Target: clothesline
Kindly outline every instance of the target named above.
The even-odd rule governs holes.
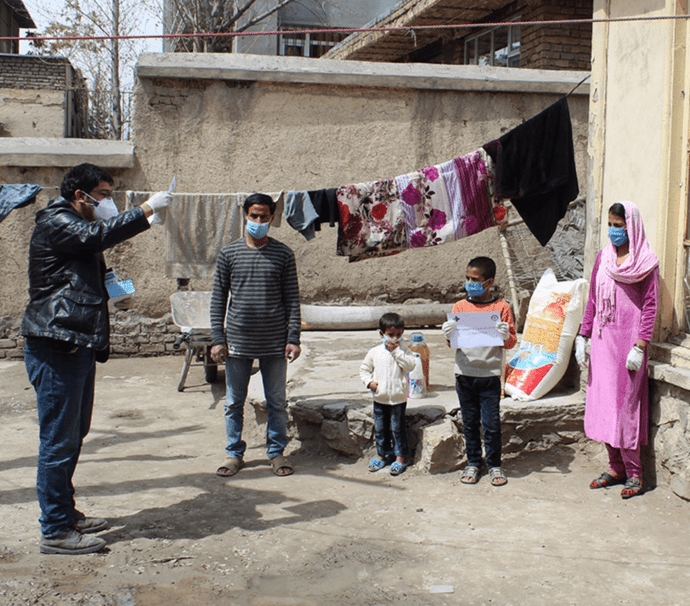
[[[338,227],[337,255],[347,257],[351,261],[389,256],[414,248],[431,247],[465,238],[495,225],[505,225],[507,221],[503,200],[509,199],[532,234],[545,246],[578,193],[571,125],[566,95],[529,120],[479,149],[444,163],[392,178],[325,189],[276,193],[274,199],[285,200],[285,220],[308,240],[312,239],[323,223]],[[208,226],[219,222],[215,213],[222,212],[224,197],[233,196],[233,224],[241,225],[240,197],[244,200],[248,194],[177,194],[186,214],[183,226],[197,226],[192,240],[198,257],[198,245],[208,233]],[[227,229],[222,229],[217,244],[222,245]],[[177,266],[195,264],[186,254],[186,260]],[[175,240],[182,241],[187,237],[181,232]],[[134,200],[130,195],[127,206],[131,207]],[[208,261],[203,271],[214,265]],[[208,204],[213,197],[218,203]]]
[[[577,19],[484,22],[478,23],[416,25],[396,26],[375,26],[367,27],[259,31],[201,32],[165,34],[104,35],[100,36],[39,36],[29,35],[25,37],[17,36],[0,36],[0,41],[82,41],[144,39],[245,37],[252,36],[262,36],[306,34],[343,33],[349,34],[373,32],[389,32],[402,31],[412,33],[423,30],[436,30],[490,28],[509,26],[515,27],[526,26],[569,25],[662,21],[688,19],[690,15],[655,15],[657,16]]]

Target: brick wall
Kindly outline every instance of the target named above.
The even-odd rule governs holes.
[[[23,55],[0,55],[0,88],[29,90],[46,90],[63,91],[67,89],[66,71],[71,65],[67,59],[60,57],[42,57]]]
[[[568,24],[547,26],[521,26],[520,31],[520,67],[538,69],[590,70],[591,60],[592,24]],[[593,12],[593,0],[571,0],[564,2],[557,0],[524,0],[509,3],[489,16],[488,21],[493,22],[511,21],[516,18],[520,21],[535,21],[567,19],[591,19]],[[470,31],[452,31],[441,34],[437,41],[408,55],[404,61],[454,64],[465,64],[465,41],[469,34],[473,36],[484,30],[474,29]]]
[[[591,70],[592,24],[566,24],[549,26],[525,26],[521,28],[520,66],[529,68],[544,69]],[[541,0],[527,3],[519,13],[522,21],[573,19],[591,19],[593,12],[593,0],[572,0],[566,3],[554,0]]]

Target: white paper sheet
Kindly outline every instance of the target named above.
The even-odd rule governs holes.
[[[485,312],[471,312],[451,313],[447,314],[447,319],[456,321],[456,326],[450,340],[451,347],[456,349],[497,346],[502,346],[504,342],[495,325],[501,321],[500,313],[496,311],[487,311]]]

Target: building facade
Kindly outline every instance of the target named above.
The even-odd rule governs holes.
[[[0,37],[19,37],[19,28],[35,28],[36,26],[25,6],[21,0],[0,0]],[[0,54],[19,54],[19,43],[15,40],[0,40]]]
[[[592,24],[576,22],[592,18],[592,0],[571,0],[567,1],[545,0],[492,0],[470,3],[459,0],[408,0],[399,4],[371,24],[380,27],[402,27],[400,31],[363,32],[352,34],[327,54],[327,58],[368,61],[407,62],[484,65],[541,69],[590,70]],[[553,24],[523,25],[519,23],[534,21],[561,21]],[[469,27],[427,28],[423,26],[456,26],[465,24]]]
[[[66,58],[20,55],[18,40],[0,40],[0,137],[83,137],[87,104],[87,92],[81,75]],[[34,29],[36,25],[21,0],[0,0],[0,36],[19,37],[19,28]]]
[[[276,31],[285,32],[278,35],[250,36],[224,40],[218,49],[224,52],[236,52],[265,55],[280,55],[319,58],[345,38],[348,33],[312,32],[302,34],[300,30],[320,30],[361,27],[394,6],[400,0],[369,0],[365,3],[358,0],[295,0],[248,29],[248,31]],[[180,9],[180,0],[164,0],[164,33],[199,31],[200,27],[192,28],[189,9]],[[226,11],[252,3],[250,7],[240,20],[237,26],[242,27],[279,4],[279,0],[226,0]],[[163,51],[194,50],[192,43],[173,39],[164,39]],[[205,22],[207,29],[215,17],[205,14],[203,6],[199,9],[201,23]],[[190,4],[185,2],[185,8]]]

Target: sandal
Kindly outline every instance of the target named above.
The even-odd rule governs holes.
[[[615,477],[611,475],[607,472],[604,472],[600,477],[594,480],[590,484],[590,489],[597,489],[625,483],[627,479],[623,476],[619,477]]]
[[[228,457],[218,469],[215,474],[221,477],[230,477],[235,475],[242,468],[244,464],[243,460],[233,457]]]
[[[508,481],[506,477],[504,472],[501,467],[493,467],[489,469],[490,482],[494,486],[501,486],[506,485]]]
[[[628,499],[634,496],[640,495],[643,491],[643,485],[641,479],[633,477],[627,480],[623,489],[620,496],[624,499]]]
[[[475,484],[478,482],[480,469],[477,466],[467,465],[464,470],[460,481],[464,484]]]
[[[390,471],[390,475],[393,476],[397,476],[404,472],[405,468],[406,470],[406,465],[397,461],[395,461],[391,464]]]
[[[286,457],[281,455],[270,459],[270,463],[276,476],[288,476],[293,474],[294,470]]]
[[[384,468],[388,463],[385,459],[375,457],[370,460],[368,467],[369,472],[375,472],[380,470]]]

